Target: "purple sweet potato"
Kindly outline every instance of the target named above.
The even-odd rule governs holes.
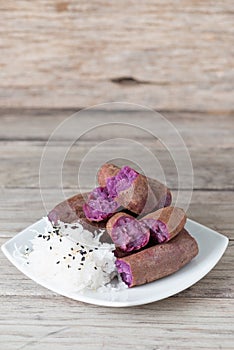
[[[190,236],[184,228],[179,234],[167,243],[159,244],[124,257],[120,258],[116,260],[116,267],[124,282],[130,287],[140,285],[160,279],[177,271],[192,260],[198,253],[198,246],[194,238]]]
[[[147,200],[148,192],[148,187],[147,180],[134,170],[127,166],[125,166],[113,177],[107,179],[106,184],[106,188],[113,193],[113,187],[116,194],[116,200],[119,204],[121,206],[136,214],[141,214],[144,209]]]
[[[120,168],[113,164],[105,163],[99,170],[97,176],[98,182],[101,187],[105,187],[107,182],[107,179],[113,177],[117,175],[117,174],[120,170]]]
[[[124,252],[130,252],[136,250],[138,250],[147,245],[149,241],[150,235],[150,231],[148,227],[144,225],[141,225],[141,223],[133,217],[127,214],[123,213],[117,213],[108,220],[106,227],[107,231],[115,245],[116,248]]]
[[[119,201],[122,206],[128,209],[137,214],[145,214],[170,205],[172,198],[170,190],[166,186],[155,179],[149,178],[143,175],[136,172],[139,176],[138,179],[138,183],[135,183],[135,186],[129,188],[129,193],[123,193]],[[105,163],[99,170],[97,177],[100,186],[106,186],[110,178],[114,176],[118,176],[120,168],[113,164]],[[132,204],[134,206],[132,202],[138,203],[137,209],[131,208]],[[130,203],[128,208],[128,202]]]
[[[89,193],[80,193],[73,196],[55,206],[55,208],[48,213],[48,217],[51,222],[56,225],[60,221],[67,223],[80,222],[84,228],[92,232],[98,231],[100,229],[105,231],[101,239],[104,242],[108,242],[112,243],[111,239],[105,228],[106,224],[104,221],[100,222],[90,222],[86,217],[83,211],[83,206],[89,195]]]
[[[174,237],[182,230],[185,225],[186,221],[186,215],[183,209],[176,207],[168,207],[162,208],[158,210],[143,217],[140,221],[140,223],[151,229],[151,237],[153,241],[161,243],[166,242],[170,240]]]
[[[83,207],[83,209],[87,219],[91,221],[97,221],[105,220],[122,207],[136,214],[140,214],[144,208],[147,198],[148,187],[146,178],[143,177],[133,169],[127,166],[125,166],[114,176],[107,179],[105,187],[97,187],[92,191]]]
[[[125,256],[125,253],[138,250],[146,246],[149,242],[150,237],[150,244],[162,243],[170,240],[178,234],[183,229],[186,222],[186,215],[183,209],[175,207],[166,207],[158,210],[143,217],[142,219],[138,220],[132,216],[122,212],[120,212],[114,215],[107,221],[106,228],[109,235],[117,248],[116,253],[117,256]]]
[[[68,223],[71,223],[76,221],[76,220],[81,218],[81,217],[86,219],[82,209],[83,205],[87,199],[89,194],[90,193],[79,193],[68,199],[62,202],[57,205],[49,212],[48,216],[49,220],[55,224],[57,224],[58,220]]]

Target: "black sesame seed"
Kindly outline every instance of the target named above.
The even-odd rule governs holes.
[[[63,259],[66,259],[66,256],[64,256]]]
[[[42,234],[39,234],[38,237],[41,238],[42,236]]]
[[[78,268],[78,270],[81,270],[81,268]]]
[[[93,252],[93,249],[90,249],[89,252]]]
[[[71,268],[71,266],[69,265],[66,266],[69,268]]]
[[[68,254],[68,256],[72,257],[72,254]]]
[[[73,260],[75,260],[75,256],[73,256]]]
[[[29,262],[26,263],[29,264]]]
[[[52,246],[50,246],[50,250],[52,250]]]
[[[83,266],[85,264],[81,263],[79,264]]]
[[[81,252],[80,250],[80,254],[83,255],[87,254],[87,251],[82,250]]]
[[[71,247],[72,252],[73,251],[73,247]]]
[[[45,235],[42,236],[44,240],[46,237]]]
[[[80,243],[76,243],[77,247],[79,244]]]
[[[62,239],[60,237],[59,241],[62,242]]]
[[[50,239],[50,236],[48,236],[47,241],[51,240]]]
[[[81,261],[85,261],[85,257],[83,257],[82,256]]]
[[[97,267],[95,265],[94,269],[97,270]]]
[[[56,264],[59,264],[60,262],[61,261],[57,261]]]
[[[84,247],[85,246],[81,245],[81,248],[84,249]]]
[[[29,251],[29,248],[26,248],[26,251]]]
[[[98,250],[98,248],[93,248],[96,250]]]

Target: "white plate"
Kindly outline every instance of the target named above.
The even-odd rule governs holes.
[[[124,307],[145,304],[163,299],[169,297],[186,289],[194,284],[202,278],[215,266],[222,256],[228,245],[228,238],[202,225],[191,220],[187,220],[186,228],[196,240],[199,246],[199,254],[188,264],[177,272],[169,276],[142,286],[130,288],[112,293],[92,291],[86,291],[82,293],[72,293],[64,292],[60,287],[44,281],[31,273],[27,269],[17,258],[13,256],[13,251],[15,250],[15,246],[19,247],[26,244],[36,235],[30,230],[34,229],[38,231],[44,232],[45,220],[42,219],[24,230],[8,241],[1,247],[3,252],[10,261],[14,265],[23,273],[39,284],[59,294],[80,301],[98,305],[114,307]]]

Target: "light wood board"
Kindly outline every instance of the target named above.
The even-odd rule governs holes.
[[[85,0],[61,0],[13,1],[0,2],[0,107],[84,107],[110,101],[126,101],[154,107],[158,110],[177,110],[225,112],[233,111],[233,38],[234,24],[233,17],[234,5],[232,0],[216,1],[164,1],[160,0],[134,1],[109,1],[97,0],[89,2]]]
[[[167,113],[167,117],[184,136],[194,167],[194,189],[190,205],[187,213],[190,218],[210,227],[229,237],[229,246],[224,256],[213,270],[203,279],[187,290],[171,298],[145,306],[115,309],[98,307],[78,302],[59,296],[36,284],[22,274],[0,253],[0,349],[9,350],[19,350],[60,349],[109,349],[113,347],[117,349],[159,350],[178,349],[232,349],[234,340],[234,279],[233,275],[234,233],[234,213],[233,152],[234,147],[232,115],[228,114],[217,115],[197,113],[178,113]],[[71,110],[0,110],[0,166],[0,245],[15,234],[40,218],[60,200],[59,184],[55,180],[57,175],[51,164],[48,168],[47,181],[40,193],[39,178],[39,166],[43,150],[47,140],[54,128],[71,114]],[[85,135],[71,151],[64,165],[64,195],[68,197],[77,192],[77,171],[83,157],[91,147],[105,140],[101,131],[97,129],[93,134]],[[109,138],[116,138],[120,132],[122,136],[136,138],[140,143],[145,145],[160,159],[175,196],[178,190],[175,170],[166,151],[155,138],[130,130],[109,127],[105,131]],[[54,152],[63,148],[74,138],[72,130],[70,134],[62,135],[54,141],[51,148]],[[185,168],[182,190],[182,199],[185,204],[189,194]],[[81,190],[87,190],[95,177],[91,168],[93,163],[89,162],[90,172],[87,177],[85,185]],[[101,111],[87,114],[91,123]],[[107,121],[114,117],[110,112],[107,116]],[[42,202],[41,193],[46,199],[46,203]],[[106,155],[111,156],[111,147]],[[150,162],[146,163],[146,168],[150,168]],[[136,120],[142,116],[135,114]],[[130,151],[122,146],[124,152]],[[183,152],[179,147],[177,152]],[[129,114],[123,111],[122,115]]]

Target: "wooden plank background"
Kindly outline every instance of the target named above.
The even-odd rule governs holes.
[[[0,1],[0,106],[33,107],[84,107],[108,101],[127,101],[154,107],[158,110],[177,110],[227,112],[234,109],[232,87],[234,71],[233,62],[233,13],[234,7],[233,0],[177,1],[148,0],[144,1],[111,1],[95,0],[88,2],[84,0],[43,0],[29,1],[25,0],[15,1]]]
[[[233,58],[234,4],[232,0],[205,1],[170,1],[150,0],[142,1],[62,0],[0,1],[0,245],[45,214],[46,209],[41,198],[41,190],[47,201],[46,206],[51,209],[59,200],[60,185],[52,162],[48,166],[48,178],[40,189],[39,166],[45,145],[54,129],[79,109],[97,104],[120,101],[135,103],[158,110],[175,126],[182,136],[189,151],[194,169],[194,189],[188,212],[189,217],[226,235],[230,240],[228,248],[220,262],[207,276],[186,291],[165,300],[139,307],[113,309],[84,304],[62,297],[39,286],[16,270],[0,251],[0,350],[75,349],[108,350],[112,348],[132,350],[233,349],[234,339],[234,178],[234,106],[233,101],[234,71]],[[157,139],[135,128],[109,125],[84,134],[71,150],[64,164],[63,184],[65,195],[69,196],[77,191],[77,172],[83,158],[91,148],[109,138],[122,137],[131,138],[145,145],[161,161],[168,185],[176,196],[178,189],[175,166],[171,161],[167,151]],[[117,112],[100,105],[86,114],[86,122],[91,124],[101,116],[110,124],[117,117],[132,119],[133,123],[143,119],[150,128],[150,120],[145,111],[121,109]],[[61,151],[76,135],[76,128],[66,133],[60,132],[51,145],[52,152]],[[188,173],[185,167],[181,189],[184,204],[189,196]],[[94,177],[92,170],[94,163],[90,162],[83,190],[89,189]],[[122,146],[122,151],[133,156],[134,150]],[[109,147],[106,155],[111,158],[115,147]],[[147,170],[154,176],[150,162],[146,163]],[[162,128],[161,135],[166,135],[168,131]]]
[[[0,348],[9,349],[51,349],[55,346],[59,349],[71,349],[77,346],[81,349],[109,349],[111,345],[118,349],[192,349],[232,349],[234,337],[234,280],[233,275],[234,221],[233,217],[234,201],[233,181],[232,177],[234,141],[232,135],[231,115],[224,115],[217,121],[215,115],[210,115],[203,121],[199,115],[170,113],[168,117],[187,140],[195,171],[195,187],[187,216],[228,236],[230,240],[229,246],[224,256],[214,269],[203,279],[187,290],[171,298],[145,306],[126,309],[108,309],[80,303],[59,296],[37,285],[19,272],[0,253],[0,289],[1,293],[0,316]],[[2,185],[0,199],[0,245],[46,213],[41,197],[39,182],[39,164],[46,141],[52,129],[67,117],[66,112],[56,112],[48,110],[11,111],[1,113],[0,160],[2,169],[0,179]],[[74,175],[83,156],[95,142],[103,141],[96,133],[94,140],[89,134],[84,138],[78,148],[73,151],[66,167],[65,195],[69,196],[77,191],[74,179]],[[47,205],[51,208],[59,201],[59,185],[54,182],[55,173],[52,166],[48,173],[48,184],[42,190],[48,201]],[[149,144],[157,156],[160,152],[160,160],[165,161],[165,172],[172,173],[171,166],[167,161],[167,155],[157,142],[153,142],[149,137],[139,140],[144,144]],[[73,137],[73,131],[62,140],[56,139],[54,147],[63,147],[66,140]],[[117,128],[109,130],[111,137],[118,136],[122,129]],[[185,202],[188,195],[186,184],[182,189]],[[177,192],[176,183],[172,177],[173,195]],[[207,130],[207,138],[203,137],[203,124]],[[95,119],[95,113],[90,113],[90,119]],[[87,176],[87,189],[91,176]]]

